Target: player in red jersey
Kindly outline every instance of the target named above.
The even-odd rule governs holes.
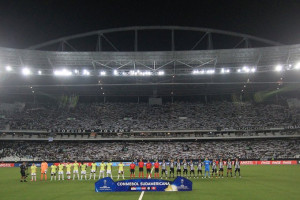
[[[155,178],[159,178],[159,163],[157,159],[156,162],[154,164],[155,171],[154,176]]]
[[[139,168],[139,179],[142,173],[142,178],[144,178],[143,168],[144,166],[144,162],[142,160],[141,158],[139,164],[138,162]]]
[[[130,165],[130,178],[132,178],[132,175],[135,179],[135,166],[136,166],[132,160],[132,163]]]
[[[152,165],[150,161],[148,160],[147,164],[146,162],[147,177],[147,178],[151,178],[151,169]]]

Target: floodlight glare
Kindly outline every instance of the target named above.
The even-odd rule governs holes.
[[[229,73],[230,73],[230,69],[221,68],[221,72],[222,74]]]
[[[55,76],[71,76],[72,74],[72,72],[66,69],[61,69],[63,70],[55,70],[54,73]]]
[[[251,70],[249,70],[253,73],[256,72],[256,68],[251,68]]]
[[[76,68],[74,71],[75,74],[78,74],[79,72],[78,68],[77,70]]]
[[[241,69],[237,69],[237,72],[240,73],[241,73]]]
[[[106,76],[106,72],[105,71],[101,71],[100,74],[102,76]]]
[[[12,70],[11,66],[6,66],[6,71],[9,71],[7,72],[11,71],[12,71]]]
[[[299,62],[295,65],[295,69],[298,70],[300,69],[300,62]]]
[[[31,73],[30,69],[25,67],[25,68],[22,69],[22,74],[26,76],[31,74]]]
[[[90,72],[88,70],[84,69],[83,72],[84,77],[85,76],[89,76],[90,74]]]
[[[118,76],[119,74],[117,70],[114,70],[113,73],[113,75]]]
[[[39,75],[42,75],[42,71],[40,69],[38,72]]]
[[[282,65],[278,65],[275,67],[275,71],[279,72],[283,70],[283,69]]]

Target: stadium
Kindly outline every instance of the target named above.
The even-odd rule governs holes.
[[[147,199],[218,199],[280,199],[284,198],[295,199],[299,196],[300,132],[300,44],[287,45],[274,41],[242,33],[216,29],[184,26],[132,26],[98,30],[59,38],[21,49],[0,47],[0,173],[2,190],[0,196],[6,199],[32,199],[43,194],[43,199]],[[172,182],[177,176],[184,177],[193,183],[192,191],[178,192],[155,192],[156,187],[130,187],[135,192],[95,192],[95,182],[105,177],[111,177],[114,181],[138,178],[151,180],[155,178]],[[135,176],[130,172],[135,168]]]

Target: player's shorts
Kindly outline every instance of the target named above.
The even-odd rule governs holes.
[[[43,170],[42,169],[41,174],[46,174],[47,172],[47,170]]]
[[[227,170],[232,170],[232,168],[227,168]]]
[[[69,171],[67,171],[66,174],[69,175],[72,173]]]
[[[170,173],[173,173],[174,175],[174,168],[170,168]]]
[[[221,168],[218,170],[223,172],[223,168]]]
[[[139,168],[139,172],[143,172],[143,168]]]
[[[95,173],[97,171],[95,170],[91,170],[91,173]]]
[[[124,174],[124,171],[122,170],[123,171],[119,170],[118,173],[120,174]]]
[[[210,170],[209,169],[205,169],[205,172],[209,172]]]
[[[166,173],[166,169],[162,169],[162,174],[165,174]]]
[[[212,169],[212,173],[216,173],[217,171],[217,169]]]
[[[184,168],[183,173],[187,173],[187,169],[185,169]]]
[[[159,168],[155,168],[155,173],[159,173]]]
[[[26,176],[26,175],[25,171],[21,170],[23,171],[21,171],[20,170],[21,176]]]
[[[73,173],[77,173],[78,175],[78,170],[73,170]]]
[[[31,173],[31,176],[36,176],[36,173]]]
[[[86,171],[80,171],[82,172],[80,173],[85,175],[86,173]]]
[[[58,173],[59,175],[63,174],[63,171],[59,171]]]
[[[51,175],[56,175],[56,172],[51,172]]]
[[[197,169],[198,173],[202,173],[202,169],[198,169],[198,171]]]
[[[111,170],[107,170],[107,174],[111,174]]]
[[[100,170],[100,173],[104,173],[105,171],[104,170]]]
[[[181,169],[176,169],[178,170],[176,171],[181,173]]]
[[[237,168],[234,170],[240,172],[240,168]]]
[[[135,173],[135,170],[134,169],[130,169],[130,173],[133,174]]]
[[[151,169],[147,169],[147,173],[151,173]]]
[[[194,173],[194,170],[190,170],[190,173]]]

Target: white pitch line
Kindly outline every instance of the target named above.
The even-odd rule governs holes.
[[[144,191],[142,191],[140,195],[138,200],[142,200],[142,199],[144,195]],[[150,178],[154,168],[154,166],[151,170],[151,172],[148,177],[149,178]]]

